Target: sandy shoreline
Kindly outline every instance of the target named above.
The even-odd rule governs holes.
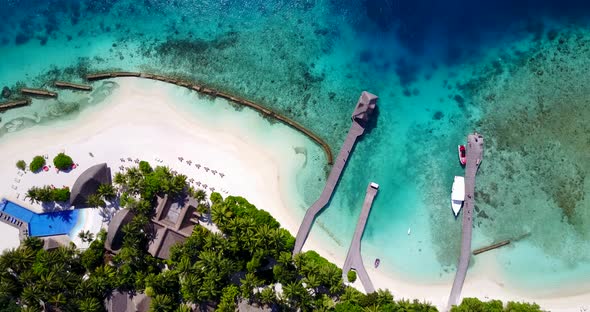
[[[305,156],[295,152],[294,147],[310,144],[307,139],[284,125],[273,125],[270,131],[267,122],[253,112],[246,111],[236,112],[228,105],[219,105],[213,110],[194,111],[175,102],[176,88],[163,83],[132,79],[116,79],[120,88],[101,105],[86,109],[74,121],[61,121],[24,130],[1,139],[0,145],[5,161],[0,164],[0,195],[37,211],[43,211],[40,206],[22,200],[28,187],[49,184],[72,186],[79,173],[96,163],[107,162],[114,174],[122,166],[137,165],[126,158],[147,160],[154,165],[166,165],[214,189],[224,195],[242,195],[259,208],[269,211],[286,229],[295,235],[301,219],[296,210],[304,202],[293,191],[293,180],[297,172],[305,163]],[[577,311],[590,303],[590,294],[571,295],[567,292],[540,298],[532,294],[521,294],[504,286],[495,263],[494,254],[478,256],[477,263],[469,272],[462,293],[463,297],[476,296],[482,299],[493,299],[535,301],[545,309],[556,311]],[[396,298],[414,298],[431,302],[441,310],[445,310],[451,286],[450,283],[432,284],[419,284],[397,278],[372,268],[371,262],[365,261],[369,274],[376,288],[389,288]],[[80,167],[69,173],[50,172],[37,174],[27,173],[21,177],[17,176],[16,161],[22,158],[28,162],[36,155],[48,154],[49,160],[62,150],[69,154]],[[340,267],[343,263],[346,251],[335,250],[326,241],[315,236],[312,232],[303,250],[315,250]],[[79,229],[97,232],[103,224],[96,209],[84,211],[85,222]],[[265,143],[256,137],[261,131],[267,131]],[[4,227],[0,227],[2,235],[13,236]],[[77,238],[72,237],[79,247],[84,245]],[[205,171],[204,166],[219,172]],[[272,146],[265,145],[266,141],[272,142]],[[498,277],[497,281],[491,280],[491,276]],[[201,164],[201,168],[196,168],[195,163]],[[220,116],[210,115],[218,111]],[[185,161],[178,161],[180,155]],[[16,191],[11,185],[18,185]],[[190,158],[192,165],[186,163]]]

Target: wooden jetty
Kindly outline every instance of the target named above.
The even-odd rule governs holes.
[[[24,88],[20,89],[21,94],[26,95],[35,96],[50,97],[54,98],[58,96],[59,95],[55,92],[50,91],[42,89]]]
[[[473,213],[475,202],[475,185],[476,175],[483,158],[483,149],[484,139],[482,135],[476,133],[468,135],[468,142],[466,151],[465,182],[465,198],[463,208],[461,251],[457,270],[449,298],[448,305],[449,310],[453,305],[457,305],[466,276],[471,255],[471,246],[473,222]]]
[[[0,104],[0,111],[2,111],[19,107],[25,106],[30,104],[30,99],[21,99],[23,100],[18,100],[1,103]]]
[[[375,292],[375,289],[364,266],[361,255],[361,240],[366,224],[374,199],[378,191],[379,185],[375,183],[371,182],[367,188],[366,194],[355,232],[344,263],[343,270],[343,279],[347,280],[347,274],[352,268],[356,271],[367,294]]]
[[[531,235],[531,232],[527,232],[523,234],[514,238],[497,242],[485,247],[477,249],[473,251],[473,255],[477,255],[494,249],[502,247],[515,242],[523,239]]]
[[[510,244],[511,241],[509,240],[505,240],[482,248],[477,249],[473,251],[473,255],[477,255],[503,246]]]
[[[84,91],[92,91],[92,86],[86,85],[78,84],[62,81],[55,81],[54,84],[55,87],[60,88],[70,89]]]
[[[107,72],[87,75],[86,79],[90,81],[122,77],[137,77],[170,83],[214,97],[220,97],[237,104],[249,107],[266,116],[276,119],[301,132],[320,145],[326,154],[328,164],[333,164],[333,156],[330,146],[322,139],[317,135],[292,119],[275,112],[263,106],[247,100],[217,90],[174,78],[165,76],[147,73],[127,72]]]
[[[307,211],[297,233],[296,240],[293,252],[294,255],[300,252],[310,231],[312,224],[317,214],[327,205],[331,198],[338,182],[347,162],[349,156],[358,138],[363,134],[373,112],[376,107],[378,97],[370,93],[363,91],[352,115],[352,123],[343,145],[329,175],[325,186],[319,198]]]

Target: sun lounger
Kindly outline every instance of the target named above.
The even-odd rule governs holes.
[[[15,190],[17,189],[17,186],[13,185],[10,187]]]

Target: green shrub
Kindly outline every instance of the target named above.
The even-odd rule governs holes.
[[[29,169],[33,172],[37,172],[43,168],[44,165],[45,167],[46,162],[43,156],[35,156],[29,166]]]
[[[44,203],[49,202],[64,202],[69,200],[70,194],[70,190],[67,188],[63,188],[59,189],[48,186],[44,186],[42,187],[33,187],[27,191],[26,198],[28,198],[33,202],[40,202]]]
[[[54,166],[59,169],[61,170],[65,170],[70,169],[73,164],[73,161],[71,157],[63,153],[59,153],[53,160]]]
[[[347,278],[349,282],[354,283],[356,281],[357,275],[355,271],[353,270],[349,270],[349,272],[347,274]]]
[[[26,168],[26,162],[23,160],[19,160],[18,162],[17,160],[16,167],[19,169],[24,171]]]
[[[52,192],[51,196],[51,200],[57,202],[64,202],[68,200],[69,200],[70,194],[70,190],[67,188],[64,188],[60,189],[53,189]]]
[[[144,161],[140,161],[139,163],[139,167],[140,171],[144,174],[148,174],[152,172],[153,170],[151,166],[148,162]]]

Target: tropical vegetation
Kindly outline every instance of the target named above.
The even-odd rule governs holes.
[[[37,172],[43,168],[44,165],[45,167],[46,162],[44,157],[42,156],[35,156],[29,165],[29,168],[31,172]]]
[[[266,211],[258,209],[244,198],[231,196],[224,198],[218,193],[211,194],[209,204],[203,191],[189,188],[185,176],[177,174],[165,167],[152,168],[146,162],[115,175],[115,187],[121,193],[120,204],[134,213],[133,219],[123,227],[123,245],[115,256],[105,250],[106,233],[102,231],[95,237],[84,231],[79,238],[92,243],[82,252],[70,246],[48,251],[43,250],[41,241],[30,237],[17,249],[6,251],[0,258],[0,304],[5,311],[18,311],[20,306],[29,311],[41,311],[41,303],[50,311],[104,311],[103,301],[115,291],[145,294],[151,298],[151,311],[191,311],[191,307],[198,307],[202,310],[236,311],[238,304],[252,304],[284,311],[437,311],[431,304],[419,301],[395,300],[387,289],[366,295],[344,284],[342,270],[312,250],[292,256],[294,238]],[[214,228],[196,225],[192,234],[181,244],[174,245],[167,260],[154,258],[147,250],[153,235],[146,230],[155,211],[157,196],[183,197],[189,193],[201,200],[199,211],[213,220]],[[511,302],[505,307],[497,302],[483,303],[467,299],[452,311],[540,311],[538,306]],[[112,193],[105,188],[95,195],[101,198]]]
[[[352,270],[349,270],[347,274],[347,278],[349,282],[354,283],[356,281],[357,277],[356,271]]]
[[[53,163],[55,167],[61,170],[67,170],[71,168],[74,162],[73,162],[72,158],[64,153],[60,153],[53,159]]]
[[[17,160],[16,167],[19,169],[24,171],[26,168],[26,162],[23,160],[19,160],[18,162]]]
[[[115,188],[112,184],[100,184],[95,194],[92,194],[87,197],[87,202],[86,202],[89,207],[104,208],[107,206],[107,201],[113,201],[117,196]]]
[[[27,198],[32,202],[38,203],[39,202],[43,203],[54,202],[65,202],[69,200],[70,196],[70,192],[69,188],[65,187],[61,188],[56,188],[49,186],[45,186],[41,187],[33,187],[28,190],[25,195],[25,198]]]

